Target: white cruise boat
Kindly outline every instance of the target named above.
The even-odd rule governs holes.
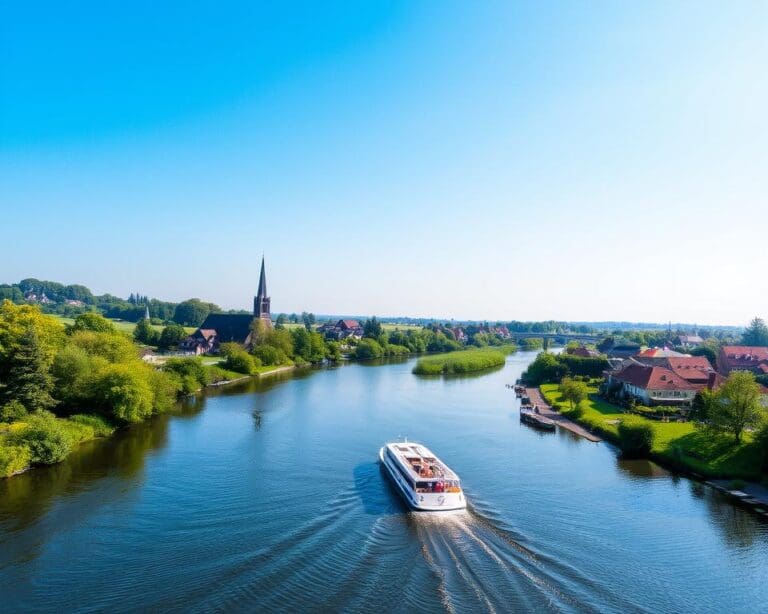
[[[466,500],[462,491],[459,477],[432,452],[424,445],[412,442],[386,443],[380,450],[380,460],[398,489],[410,507],[420,511],[444,511],[466,508]]]

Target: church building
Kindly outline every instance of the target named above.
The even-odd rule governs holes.
[[[234,342],[246,346],[250,344],[251,326],[255,319],[259,319],[271,328],[270,298],[267,293],[264,257],[262,257],[261,269],[257,293],[254,298],[252,314],[241,314],[211,313],[194,333],[182,341],[179,345],[181,351],[192,353],[197,355],[217,352],[221,343]]]

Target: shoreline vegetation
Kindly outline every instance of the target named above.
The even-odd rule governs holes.
[[[504,365],[508,354],[516,351],[516,346],[509,344],[507,345],[484,348],[470,349],[422,357],[417,362],[412,371],[415,375],[457,375],[480,371]]]
[[[264,377],[314,365],[441,352],[459,352],[470,344],[487,359],[498,353],[503,340],[499,335],[479,330],[463,343],[457,341],[450,327],[438,324],[404,329],[386,327],[374,317],[366,321],[363,339],[328,340],[309,323],[305,326],[286,326],[277,321],[272,328],[255,318],[251,328],[252,344],[248,347],[234,343],[222,343],[217,357],[167,356],[149,354],[150,360],[141,359],[149,348],[143,337],[150,325],[148,320],[141,320],[132,330],[91,310],[63,323],[60,314],[47,314],[38,305],[4,300],[0,304],[0,478],[18,475],[33,467],[58,464],[83,442],[112,435],[115,431],[174,409],[179,399],[210,387],[219,387],[255,377]],[[177,323],[158,331],[149,329],[157,347],[170,350],[187,332]]]
[[[735,444],[731,436],[698,426],[693,422],[660,422],[629,413],[622,408],[599,398],[597,387],[591,383],[587,386],[587,397],[568,410],[561,384],[541,384],[539,388],[545,400],[555,409],[633,456],[646,457],[671,470],[709,479],[722,479],[760,481],[763,476],[761,471],[762,453],[759,443],[751,433],[745,434],[742,442]]]

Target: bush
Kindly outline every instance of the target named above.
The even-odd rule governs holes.
[[[252,351],[253,357],[260,362],[257,366],[275,366],[284,364],[288,362],[288,357],[283,350],[268,344],[262,344],[254,347]]]
[[[652,425],[639,418],[626,417],[619,423],[618,428],[619,445],[623,453],[629,457],[642,457],[648,455],[653,446],[654,432]]]
[[[38,412],[30,415],[24,427],[8,436],[7,441],[13,446],[23,446],[28,448],[30,452],[29,462],[33,464],[53,464],[62,461],[72,449],[72,434],[65,429],[62,421],[56,419],[54,415],[49,412]]]
[[[14,445],[6,446],[0,445],[0,477],[9,477],[17,473],[24,471],[30,464],[32,455],[30,449],[24,445]]]
[[[355,351],[355,357],[359,360],[368,360],[382,357],[384,353],[384,350],[376,340],[368,338],[363,338],[359,343]]]
[[[182,392],[188,394],[208,385],[211,381],[211,374],[199,358],[170,358],[163,366],[164,371],[178,375],[181,378]]]
[[[93,436],[98,437],[106,437],[114,433],[115,427],[104,418],[100,416],[91,414],[78,414],[69,417],[68,420],[71,422],[91,427],[93,430]]]
[[[118,364],[113,364],[107,366],[98,373],[93,381],[92,396],[95,403],[102,409],[119,420],[129,422],[138,422],[152,414],[154,399],[154,393],[143,364],[138,366]]]
[[[408,348],[404,346],[393,344],[388,344],[386,347],[386,356],[404,356],[409,354],[410,352]]]
[[[16,400],[13,400],[8,403],[0,407],[0,422],[13,422],[19,420],[27,415],[28,412],[22,403]]]
[[[222,367],[228,370],[247,375],[253,374],[255,370],[255,365],[253,357],[240,346],[235,343],[226,343],[221,345],[221,354],[226,357]]]

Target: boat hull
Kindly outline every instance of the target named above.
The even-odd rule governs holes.
[[[414,493],[410,486],[393,465],[391,460],[386,456],[386,447],[381,447],[379,454],[380,461],[390,479],[404,500],[411,509],[418,511],[436,512],[466,509],[466,500],[462,492],[456,493]]]

